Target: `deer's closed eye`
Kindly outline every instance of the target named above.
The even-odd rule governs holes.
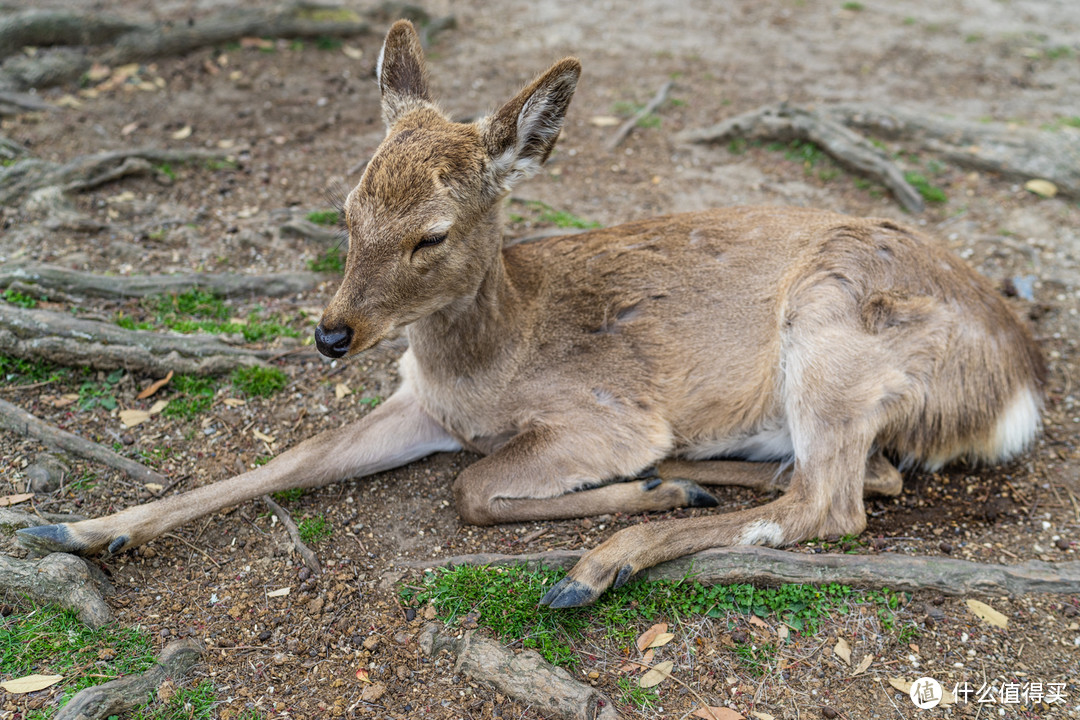
[[[436,235],[428,236],[421,239],[415,246],[413,250],[414,254],[422,248],[433,246],[440,244],[448,238],[446,233]]]

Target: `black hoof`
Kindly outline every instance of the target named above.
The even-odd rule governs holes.
[[[540,601],[540,604],[555,609],[559,609],[583,606],[591,604],[599,597],[599,593],[582,583],[567,577],[562,580],[549,590]]]
[[[16,533],[19,543],[25,548],[34,552],[45,554],[52,552],[61,552],[78,553],[83,552],[86,548],[85,544],[74,540],[70,532],[64,525],[56,524],[19,529]]]
[[[671,480],[670,482],[682,486],[687,499],[686,507],[716,507],[719,503],[715,498],[696,483],[686,480]]]
[[[646,481],[644,485],[644,490],[649,491],[653,490],[660,486],[663,482],[663,480],[659,478],[655,478]]]
[[[631,565],[625,565],[620,570],[612,585],[613,590],[621,587],[631,579],[634,573]]]
[[[121,552],[129,540],[128,536],[124,535],[113,540],[108,547],[108,552],[111,554],[115,554]]]

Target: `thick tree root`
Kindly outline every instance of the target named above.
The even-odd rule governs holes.
[[[168,644],[163,650],[154,667],[139,675],[122,678],[82,690],[73,697],[55,716],[55,720],[103,720],[111,716],[121,715],[146,703],[151,693],[161,686],[167,678],[179,679],[186,675],[202,656],[204,649],[202,645],[193,639],[181,639]]]
[[[83,623],[92,628],[99,628],[111,621],[111,612],[102,595],[112,592],[111,587],[98,585],[100,580],[90,570],[84,559],[66,553],[54,553],[37,560],[22,560],[0,554],[0,591],[18,594],[29,598],[40,605],[51,604],[76,612]]]
[[[657,565],[644,571],[641,576],[649,580],[678,580],[689,577],[702,584],[759,583],[807,583],[814,584],[837,583],[861,587],[886,587],[896,590],[932,590],[949,595],[1020,595],[1032,593],[1080,594],[1080,561],[1049,563],[1031,560],[1015,565],[995,565],[934,556],[818,554],[803,554],[755,546],[715,548]],[[403,567],[424,568],[463,565],[525,565],[529,567],[573,567],[585,551],[555,551],[520,555],[478,554],[398,564]]]
[[[215,336],[199,334],[186,335],[125,329],[107,322],[80,319],[64,313],[35,309],[28,310],[0,303],[0,353],[22,358],[45,360],[59,365],[92,367],[98,369],[124,369],[162,376],[171,371],[180,374],[212,375],[225,373],[240,367],[265,365],[263,359],[280,354],[281,350],[252,350],[227,344]]]
[[[204,290],[223,297],[280,297],[310,291],[326,280],[327,276],[312,272],[277,273],[265,275],[187,273],[174,275],[108,276],[71,270],[55,265],[36,263],[0,266],[0,290],[16,282],[36,285],[42,288],[59,291],[72,296],[114,299],[180,293],[195,289]]]
[[[874,180],[888,188],[904,208],[913,213],[921,212],[925,207],[920,193],[905,180],[903,172],[893,163],[887,154],[856,133],[822,113],[782,103],[778,105],[769,105],[724,121],[708,128],[683,132],[678,136],[679,140],[698,143],[721,143],[736,138],[783,141],[800,140],[814,143],[843,166]]]
[[[21,158],[8,167],[0,167],[0,204],[16,206],[36,191],[51,187],[59,187],[63,193],[84,191],[132,175],[155,174],[155,167],[164,164],[178,164],[193,161],[219,159],[225,156],[222,151],[193,149],[185,150],[169,150],[157,148],[136,149],[105,152],[80,156],[64,164],[55,163],[35,158]]]
[[[616,720],[620,717],[609,700],[595,689],[576,681],[564,670],[551,665],[532,649],[517,653],[498,643],[469,631],[460,637],[443,633],[438,623],[430,623],[422,629],[420,640],[421,650],[430,656],[444,649],[457,657],[454,673],[464,673],[474,680],[490,684],[500,692],[534,709],[546,717],[564,720]]]
[[[7,16],[0,25],[0,59],[27,45],[43,46],[52,45],[98,46],[98,53],[76,52],[67,47],[41,52],[34,58],[18,56],[8,58],[0,69],[0,88],[19,90],[47,87],[76,80],[95,62],[113,66],[183,54],[203,47],[219,45],[245,37],[301,38],[308,37],[347,37],[369,32],[369,25],[354,11],[344,7],[298,3],[275,8],[231,8],[203,18],[185,22],[141,25],[91,12],[29,10]]]
[[[153,483],[164,486],[168,482],[162,475],[139,463],[122,456],[103,446],[46,423],[30,413],[8,402],[0,400],[0,429],[5,430],[36,439],[46,445],[104,465],[122,472],[140,483]]]
[[[870,106],[855,104],[829,107],[826,112],[839,122],[882,137],[915,143],[946,161],[961,167],[997,173],[1011,180],[1025,181],[1034,177],[1053,181],[1062,195],[1080,198],[1080,133],[1065,130],[1050,131],[1008,126],[1002,123],[979,123],[931,116],[900,109],[881,110]]]

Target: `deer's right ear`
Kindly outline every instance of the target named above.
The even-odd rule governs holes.
[[[376,70],[382,98],[382,113],[385,124],[389,130],[400,117],[413,110],[430,104],[427,71],[419,38],[412,24],[406,20],[398,20],[389,30],[377,62]]]
[[[496,181],[505,191],[519,180],[534,174],[548,158],[561,132],[565,115],[581,72],[580,62],[575,58],[567,58],[557,63],[481,124],[483,141],[491,159]]]

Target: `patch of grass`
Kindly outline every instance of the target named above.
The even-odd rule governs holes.
[[[236,170],[240,166],[236,160],[228,159],[207,159],[204,166],[209,170],[213,171],[230,170]]]
[[[905,180],[916,189],[927,202],[934,204],[942,204],[947,202],[947,196],[945,192],[941,187],[933,185],[925,176],[920,173],[914,172],[907,172],[905,175]]]
[[[305,491],[303,488],[291,488],[289,489],[272,493],[272,498],[280,503],[289,503],[297,501],[304,495]]]
[[[168,232],[167,228],[162,227],[157,230],[150,232],[147,236],[150,240],[159,241],[164,240],[167,236]]]
[[[623,705],[629,705],[641,712],[649,711],[655,707],[659,701],[658,687],[646,688],[639,687],[638,678],[624,676],[617,679],[618,701]]]
[[[778,142],[769,143],[765,148],[775,152],[783,152],[785,159],[802,164],[805,175],[815,175],[825,183],[841,175],[841,170],[825,152],[814,143],[800,140],[794,140],[786,144]]]
[[[306,543],[314,543],[330,537],[333,531],[331,524],[322,516],[315,516],[302,519],[298,524],[297,528],[301,539]]]
[[[169,163],[163,163],[154,167],[154,169],[161,175],[163,175],[173,181],[177,180],[177,175]]]
[[[139,321],[121,314],[117,315],[114,320],[119,326],[132,330],[152,330],[162,327],[186,334],[202,332],[216,334],[241,334],[247,342],[258,342],[281,336],[298,337],[302,334],[290,326],[278,321],[262,319],[258,311],[250,313],[246,319],[231,319],[229,309],[222,298],[198,288],[179,294],[159,296],[149,299],[147,303],[154,315],[154,322]]]
[[[777,659],[776,647],[770,643],[764,643],[760,645],[752,644],[736,644],[735,649],[735,654],[740,664],[752,675],[756,677],[763,677],[768,673],[771,665]]]
[[[229,313],[223,299],[210,292],[204,291],[197,288],[179,294],[158,296],[156,310],[159,316],[166,318],[178,316],[190,316],[217,319],[228,319]]]
[[[215,688],[210,681],[204,680],[192,688],[178,688],[166,701],[150,707],[135,715],[135,720],[211,720],[215,717],[214,710],[218,702]]]
[[[169,404],[162,412],[165,416],[188,420],[192,419],[210,408],[218,387],[218,383],[215,379],[188,375],[182,375],[172,378],[171,387],[179,395],[170,399]]]
[[[554,209],[545,203],[538,201],[528,201],[527,206],[537,212],[537,221],[551,223],[561,228],[593,229],[601,227],[600,223],[587,220],[568,212]]]
[[[117,402],[114,393],[114,387],[124,375],[124,370],[120,369],[109,373],[102,382],[86,381],[79,388],[78,393],[79,397],[78,404],[82,410],[91,410],[97,407],[110,411],[117,407]]]
[[[33,297],[9,288],[4,290],[2,296],[3,300],[9,303],[23,308],[30,309],[37,306],[38,300]]]
[[[730,153],[738,155],[744,153],[748,146],[748,141],[742,137],[734,137],[728,143],[727,148]]]
[[[1070,58],[1073,56],[1073,51],[1071,47],[1062,45],[1048,48],[1045,51],[1046,58],[1050,60],[1056,60]]]
[[[330,247],[323,251],[317,259],[308,262],[309,269],[315,272],[343,273],[345,264],[345,260],[339,248],[335,247]]]
[[[1052,131],[1057,131],[1064,127],[1076,128],[1080,128],[1080,116],[1069,116],[1067,117],[1060,117],[1051,122],[1042,125],[1040,129]]]
[[[93,631],[81,623],[73,612],[51,608],[44,608],[25,613],[17,613],[3,619],[0,625],[0,666],[6,676],[19,677],[32,673],[65,675],[60,684],[64,703],[78,691],[128,674],[144,672],[155,664],[151,637],[145,631],[128,628],[109,627]],[[49,708],[40,711],[39,718],[53,717],[54,710]]]
[[[842,8],[845,10],[857,12],[864,10],[865,6],[860,2],[853,1],[843,2]]]
[[[315,39],[315,45],[319,50],[330,51],[337,50],[342,47],[342,41],[339,39],[325,36],[321,36]]]
[[[306,217],[307,220],[317,225],[330,226],[337,226],[340,222],[340,216],[339,211],[335,209],[329,210],[320,210],[309,212]]]
[[[284,388],[288,382],[288,376],[280,369],[273,367],[246,367],[236,369],[231,376],[232,385],[239,391],[247,396],[269,397]]]
[[[383,401],[382,396],[373,396],[359,399],[359,403],[366,405],[373,409],[379,404]]]
[[[600,627],[607,638],[629,647],[644,629],[664,617],[678,621],[694,617],[723,618],[730,612],[775,618],[797,631],[813,635],[831,613],[846,614],[854,604],[868,604],[877,608],[882,623],[890,626],[901,596],[888,590],[867,592],[836,584],[821,586],[791,584],[773,588],[758,588],[749,584],[702,586],[690,581],[632,582],[617,591],[607,591],[593,607],[567,610],[551,610],[537,605],[544,593],[564,575],[561,571],[544,569],[533,572],[521,567],[462,567],[426,573],[422,581],[424,591],[405,590],[404,599],[419,603],[430,602],[445,622],[451,625],[470,612],[500,639],[534,649],[554,664],[574,668],[580,661],[572,647],[591,628]]]
[[[149,450],[141,449],[138,452],[139,459],[145,464],[153,468],[157,469],[161,467],[162,463],[173,455],[174,451],[172,447],[164,446],[160,446]]]

